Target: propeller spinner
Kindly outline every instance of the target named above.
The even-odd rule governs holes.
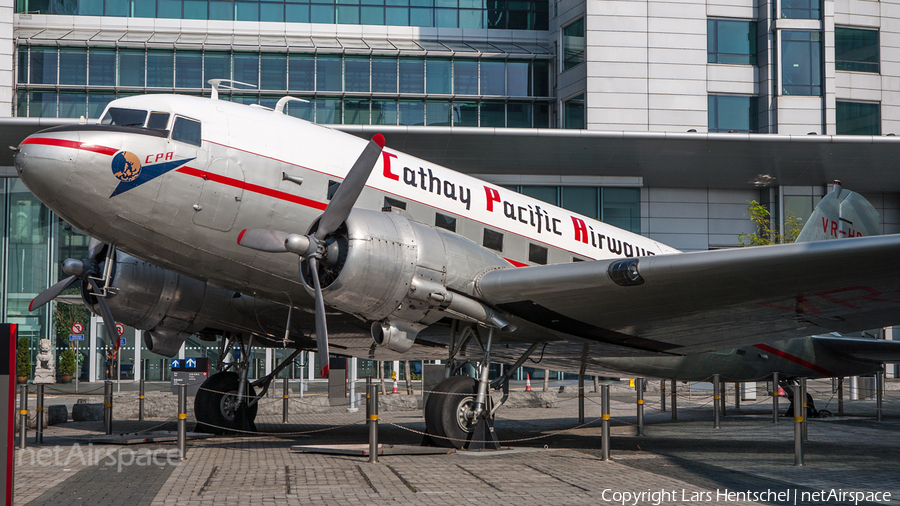
[[[260,251],[276,253],[293,253],[301,256],[301,262],[308,262],[315,298],[315,310],[318,366],[322,377],[328,377],[329,360],[328,336],[324,302],[319,275],[319,262],[328,260],[328,250],[325,239],[336,231],[347,218],[359,197],[374,166],[377,162],[385,143],[384,138],[381,134],[375,134],[356,161],[319,219],[317,229],[312,233],[304,235],[264,229],[246,229],[241,232],[238,238],[239,245]]]

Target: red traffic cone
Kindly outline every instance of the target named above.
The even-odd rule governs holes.
[[[783,388],[779,387],[778,390],[778,396],[785,396],[785,392],[784,392]]]
[[[532,390],[530,379],[530,376],[527,372],[526,375],[526,380],[525,391],[527,392],[531,392]]]
[[[395,376],[393,379],[393,385],[392,394],[399,394],[397,379]]]

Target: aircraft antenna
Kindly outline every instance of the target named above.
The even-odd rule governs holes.
[[[256,85],[251,84],[228,79],[211,79],[207,81],[212,86],[211,97],[214,100],[218,100],[218,92],[220,88],[224,90],[239,90],[242,88],[235,88],[233,85],[237,84],[247,86],[253,89],[259,89]],[[224,85],[221,83],[229,83],[231,84]]]
[[[307,103],[310,101],[303,99],[290,96],[285,96],[280,98],[277,103],[274,111],[278,113],[284,113],[284,109],[288,102],[293,101],[297,101]]]

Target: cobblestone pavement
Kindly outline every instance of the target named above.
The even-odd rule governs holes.
[[[887,396],[884,422],[874,422],[874,401],[846,402],[846,416],[810,421],[805,467],[793,467],[793,428],[789,418],[773,425],[769,398],[745,403],[740,412],[730,408],[719,429],[713,429],[709,392],[678,398],[677,422],[671,421],[671,411],[660,412],[658,395],[647,398],[645,436],[635,437],[634,395],[621,387],[612,393],[612,462],[600,461],[599,396],[585,398],[586,425],[577,428],[577,398],[561,397],[557,408],[500,409],[496,421],[497,432],[511,450],[431,456],[389,456],[372,465],[361,457],[292,453],[290,445],[365,443],[367,430],[363,413],[334,412],[292,416],[289,424],[282,424],[280,415],[259,417],[257,427],[267,435],[248,437],[219,437],[188,442],[188,459],[175,461],[174,444],[163,443],[128,446],[92,445],[75,439],[102,432],[100,422],[71,422],[48,428],[43,443],[16,453],[16,504],[152,505],[291,504],[327,503],[334,504],[458,504],[462,501],[534,504],[748,504],[754,496],[725,496],[723,492],[779,492],[789,497],[766,496],[762,502],[770,504],[854,504],[854,500],[826,499],[829,491],[881,493],[862,497],[856,504],[886,504],[900,499],[900,482],[896,464],[900,453],[900,397]],[[425,426],[419,411],[382,413],[379,435],[382,443],[418,444]],[[115,432],[175,429],[173,420],[115,421]],[[830,392],[817,397],[817,404],[826,404]],[[811,495],[825,489],[823,498]]]

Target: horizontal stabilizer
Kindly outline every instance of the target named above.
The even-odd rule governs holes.
[[[894,341],[866,338],[823,336],[813,336],[815,342],[836,353],[858,359],[881,363],[900,362],[900,341]]]

